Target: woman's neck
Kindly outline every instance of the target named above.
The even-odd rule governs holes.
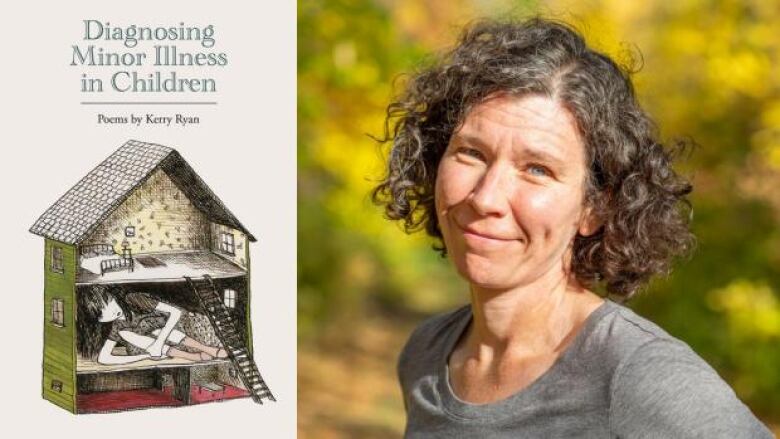
[[[471,292],[473,323],[466,337],[465,346],[472,356],[489,360],[493,357],[502,357],[507,354],[513,357],[531,357],[562,349],[572,333],[603,300],[591,292],[585,289],[569,276],[561,274],[542,277],[531,284],[504,290],[487,289],[472,285]]]

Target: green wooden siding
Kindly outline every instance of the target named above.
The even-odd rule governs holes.
[[[76,412],[76,366],[75,347],[76,340],[75,325],[75,282],[77,266],[76,246],[62,243],[46,238],[45,243],[44,268],[44,340],[42,396],[55,404],[72,412]],[[64,316],[62,327],[52,322],[52,304],[54,299],[62,299]],[[62,252],[63,272],[52,271],[52,250],[54,246],[59,247]],[[60,391],[52,389],[52,384],[55,380],[62,383]]]

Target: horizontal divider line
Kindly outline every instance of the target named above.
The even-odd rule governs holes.
[[[161,102],[157,101],[147,102],[132,102],[110,101],[101,102],[99,101],[87,101],[79,103],[82,105],[217,105],[217,102],[206,102],[202,101],[186,102]]]

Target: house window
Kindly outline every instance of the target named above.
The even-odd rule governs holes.
[[[52,299],[52,303],[51,307],[52,313],[52,323],[58,326],[64,326],[64,303],[63,299],[54,298],[56,299]]]
[[[125,227],[125,237],[135,237],[135,227],[133,226],[129,226]]]
[[[62,273],[64,272],[63,256],[62,252],[62,248],[57,246],[52,246],[51,259],[51,270],[55,272]]]
[[[220,249],[223,251],[232,255],[236,254],[235,253],[234,235],[232,233],[222,232],[221,231]]]
[[[225,289],[224,292],[224,303],[227,308],[235,308],[236,300],[236,291],[231,289]]]
[[[51,390],[62,393],[62,382],[59,380],[52,380],[51,383]]]

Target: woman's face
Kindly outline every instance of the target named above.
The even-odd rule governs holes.
[[[105,304],[101,311],[101,314],[98,319],[99,322],[110,322],[119,319],[125,319],[124,313],[122,309],[114,298],[111,298],[108,303]]]
[[[459,273],[476,286],[491,289],[505,289],[529,284],[544,276],[555,276],[569,270],[569,247],[577,232],[587,235],[594,231],[584,203],[584,184],[587,173],[584,146],[571,113],[550,98],[534,95],[520,97],[498,95],[474,107],[453,135],[439,165],[436,186],[436,206],[439,222],[448,251]]]

